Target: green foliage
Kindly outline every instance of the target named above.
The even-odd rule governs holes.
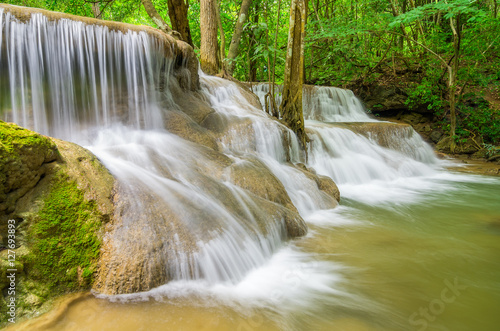
[[[476,1],[470,0],[440,0],[442,1],[433,2],[417,7],[407,12],[397,16],[389,25],[390,28],[398,27],[402,24],[409,24],[419,20],[426,19],[430,16],[438,13],[442,13],[445,20],[459,15],[464,15],[468,16],[468,22],[472,22],[479,21],[487,17],[487,13],[478,7]]]
[[[488,102],[482,98],[471,95],[467,101],[458,105],[457,109],[459,112],[457,132],[457,136],[462,137],[468,137],[472,135],[478,135],[482,136],[484,143],[496,145],[500,144],[500,112],[495,110],[490,107]]]
[[[33,221],[28,231],[29,245],[31,252],[26,258],[32,278],[47,283],[49,288],[55,293],[61,293],[88,288],[92,283],[97,261],[100,251],[101,241],[98,236],[101,226],[100,214],[94,202],[86,201],[82,193],[77,187],[77,183],[69,180],[64,174],[60,174],[54,182],[51,191],[45,200],[43,207]]]
[[[500,153],[500,149],[499,147],[492,144],[486,144],[486,142],[483,146],[486,152],[485,156],[487,157],[485,158],[489,158],[499,154]]]
[[[439,92],[436,88],[437,85],[435,81],[426,78],[419,84],[414,84],[411,88],[410,86],[408,97],[405,103],[410,109],[415,110],[424,105],[428,110],[433,110],[438,115],[442,115],[442,110],[445,104],[440,96]]]

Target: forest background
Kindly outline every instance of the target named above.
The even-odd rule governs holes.
[[[100,1],[78,0],[13,0],[5,3],[39,8],[114,21],[154,26],[172,34],[171,27],[180,33],[173,32],[177,37],[190,43],[200,56],[203,68],[204,45],[208,44],[200,32],[210,30],[217,41],[217,49],[211,73],[250,82],[273,81],[280,85],[285,78],[287,46],[290,26],[293,22],[293,7],[296,2],[306,7],[305,37],[303,44],[302,74],[305,84],[336,86],[351,89],[364,101],[368,111],[382,118],[398,119],[410,123],[427,139],[445,152],[476,153],[483,157],[497,159],[500,140],[500,4],[498,0],[246,0],[239,1],[215,0],[186,1],[182,0],[110,0]]]

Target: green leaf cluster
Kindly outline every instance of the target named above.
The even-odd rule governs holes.
[[[458,107],[460,114],[458,121],[457,136],[466,138],[476,134],[481,136],[485,144],[500,145],[500,111],[491,108],[488,102],[481,97],[472,94],[467,96],[466,101],[458,105]]]

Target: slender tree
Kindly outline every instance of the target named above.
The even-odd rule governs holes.
[[[225,68],[224,64],[226,57],[226,45],[225,34],[224,30],[220,13],[219,1],[218,0],[214,0],[215,11],[220,35],[220,43],[219,62],[221,66],[219,74],[223,77],[227,77],[228,75]]]
[[[461,41],[461,37],[460,14],[455,17],[451,17],[449,18],[453,36],[453,47],[454,51],[452,64],[447,66],[449,73],[449,78],[448,85],[449,91],[450,113],[450,150],[454,154],[456,146],[455,142],[456,126],[456,96],[457,74],[459,69],[460,57]]]
[[[102,12],[100,6],[101,5],[97,2],[93,2],[95,3],[92,3],[92,11],[95,18],[100,19],[101,17]]]
[[[304,78],[304,53],[305,27],[307,14],[306,10],[307,6],[306,0],[292,0],[290,12],[289,31],[286,56],[285,70],[282,102],[280,106],[280,112],[284,121],[297,135],[305,150],[306,147],[306,135],[304,127],[304,122],[302,104],[302,93]]]
[[[248,81],[253,82],[257,81],[257,71],[256,60],[252,56],[252,52],[253,48],[256,43],[259,36],[257,36],[254,28],[249,35],[249,39],[247,51],[248,53]],[[259,2],[256,2],[253,12],[253,17],[252,21],[255,26],[257,26],[259,22]]]
[[[227,57],[225,61],[224,66],[228,74],[232,76],[235,66],[235,60],[239,53],[239,47],[244,26],[245,22],[247,21],[248,13],[250,7],[252,3],[252,0],[243,0],[241,5],[240,10],[235,26],[233,34],[231,40]]]

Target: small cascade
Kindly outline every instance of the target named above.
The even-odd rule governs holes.
[[[377,181],[391,182],[399,179],[433,174],[438,163],[431,147],[408,125],[377,121],[367,115],[360,100],[354,96],[352,91],[332,87],[304,85],[303,109],[306,131],[310,139],[308,165],[314,169],[320,174],[331,177],[342,189],[342,185],[359,185]],[[269,90],[269,84],[259,83],[250,86],[263,104],[264,96]],[[277,94],[277,101],[281,101],[281,95]]]
[[[324,122],[366,122],[375,121],[367,115],[361,102],[354,94],[351,90],[342,89],[333,87],[321,86],[304,86],[303,106],[304,116],[305,120],[312,120]]]
[[[431,146],[424,142],[420,136],[410,125],[385,122],[355,123],[343,123],[343,126],[357,133],[362,135],[378,145],[396,151],[417,161],[427,164],[436,164],[437,160]]]
[[[212,106],[218,114],[225,117],[227,121],[233,123],[219,139],[225,151],[237,156],[243,152],[255,155],[263,162],[282,183],[299,213],[303,216],[319,209],[327,209],[336,206],[337,202],[318,188],[317,183],[306,175],[303,171],[293,166],[293,163],[304,162],[304,155],[300,153],[297,137],[292,131],[280,123],[270,118],[261,108],[250,105],[242,105],[241,101],[245,99],[243,92],[237,85],[219,78],[202,74],[201,79],[205,88],[205,93],[211,101]]]
[[[243,95],[244,91],[238,86],[216,77],[206,75],[200,72],[204,93],[219,116],[224,118],[224,122],[228,123],[224,133],[219,139],[222,145],[223,150],[230,152],[256,153],[283,162],[288,161],[296,163],[303,158],[300,154],[298,141],[294,133],[285,126],[272,119],[264,112],[257,101],[252,104],[248,99],[255,97],[251,94]],[[283,149],[284,144],[287,148]]]
[[[359,134],[344,126],[318,124],[306,127],[311,139],[310,147],[309,164],[321,174],[331,177],[338,184],[361,184],[368,183],[374,180],[383,181],[390,181],[405,177],[428,175],[434,171],[431,166],[436,161],[431,149],[428,153],[426,146],[422,157],[426,162],[413,158],[416,156],[420,157],[419,153],[412,152],[405,154],[395,149],[383,147],[375,140]],[[396,141],[400,140],[397,134],[390,137]],[[421,145],[425,144],[421,139],[416,139]],[[406,145],[408,141],[403,140],[402,144]]]
[[[258,97],[260,101],[263,108],[265,107],[265,97],[267,93],[269,93],[270,88],[269,83],[250,83],[249,86],[253,93],[255,93]],[[281,85],[275,85],[275,101],[277,106],[281,105],[283,86]]]
[[[354,94],[351,90],[342,89],[334,87],[322,86],[304,85],[303,92],[303,112],[305,120],[311,120],[323,122],[367,122],[376,121],[368,116],[365,111],[364,107],[359,99]],[[258,97],[263,107],[265,104],[265,96],[269,91],[269,83],[253,83],[248,85]],[[276,104],[280,106],[282,98],[282,85],[276,85],[275,96]]]

